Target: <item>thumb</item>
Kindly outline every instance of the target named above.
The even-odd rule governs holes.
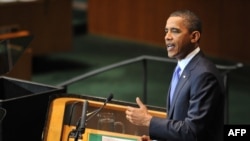
[[[140,108],[145,108],[145,106],[142,101],[141,101],[139,97],[137,97],[136,100],[136,102]]]

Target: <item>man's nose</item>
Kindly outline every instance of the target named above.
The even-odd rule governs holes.
[[[165,35],[165,40],[171,40],[172,38],[172,36],[170,32],[167,32]]]

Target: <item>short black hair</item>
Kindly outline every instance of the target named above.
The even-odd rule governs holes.
[[[200,18],[195,14],[191,11],[189,10],[183,9],[185,10],[178,10],[171,13],[169,17],[181,17],[185,19],[187,26],[190,32],[197,31],[199,31],[201,34],[202,30],[202,24]]]

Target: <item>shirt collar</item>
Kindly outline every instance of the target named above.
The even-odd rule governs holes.
[[[198,47],[195,49],[190,53],[183,59],[178,61],[178,65],[181,69],[180,75],[190,61],[200,50],[200,48]]]

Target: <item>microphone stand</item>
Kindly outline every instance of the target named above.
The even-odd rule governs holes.
[[[69,134],[69,138],[74,138],[74,141],[81,141],[82,139],[82,134],[84,134],[85,130],[86,120],[86,116],[88,105],[88,101],[84,101],[83,105],[82,114],[82,115],[77,123],[76,129],[73,129]]]
[[[79,126],[77,126],[76,130],[74,134],[76,134],[74,136],[75,140],[73,141],[78,141],[79,139],[82,140],[82,133],[83,135],[85,131],[85,127],[82,127],[82,128]],[[82,122],[83,121],[80,117],[80,122]],[[79,124],[78,123],[78,125],[79,125]]]

